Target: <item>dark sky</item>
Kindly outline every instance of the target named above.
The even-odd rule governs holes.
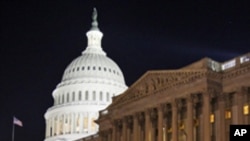
[[[45,132],[44,113],[53,104],[52,95],[52,91],[61,80],[63,72],[67,65],[85,49],[87,43],[85,33],[89,30],[91,23],[91,16],[93,7],[97,7],[99,26],[104,35],[102,45],[108,56],[114,60],[120,67],[124,74],[127,85],[129,86],[148,70],[157,69],[175,69],[196,61],[206,56],[222,62],[250,51],[250,10],[248,0],[239,2],[238,0],[224,0],[220,1],[216,0],[196,0],[192,1],[184,0],[163,2],[140,0],[142,1],[130,0],[116,1],[108,0],[42,0],[26,1],[2,0],[1,5],[1,36],[0,57],[1,61],[0,84],[0,141],[11,141],[12,116],[14,115],[23,121],[24,127],[16,127],[15,134],[15,141],[43,141]]]

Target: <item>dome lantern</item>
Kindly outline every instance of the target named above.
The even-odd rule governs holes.
[[[82,52],[83,54],[86,53],[90,53],[101,54],[106,55],[106,54],[102,49],[101,45],[101,41],[103,36],[103,33],[99,30],[98,26],[97,17],[97,12],[96,8],[93,9],[92,20],[92,26],[90,30],[86,33],[87,39],[88,37],[88,42],[86,50]]]

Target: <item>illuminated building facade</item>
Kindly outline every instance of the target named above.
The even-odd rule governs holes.
[[[112,104],[100,112],[100,116],[96,121],[100,127],[97,135],[81,139],[81,141],[171,141],[229,141],[229,124],[250,124],[250,53],[249,53],[223,63],[217,62],[209,58],[204,58],[200,60],[182,68],[174,70],[170,70],[148,71],[140,78],[128,89],[122,94],[113,98]]]
[[[94,8],[93,17],[92,28],[87,32],[88,44],[87,48],[81,53],[83,54],[72,61],[65,70],[61,81],[53,92],[54,104],[53,106],[49,108],[45,114],[46,126],[45,141],[72,141],[91,135],[96,134],[98,130],[98,125],[94,121],[99,117],[99,111],[107,107],[112,102],[112,97],[124,92],[127,88],[123,74],[118,65],[111,59],[107,57],[101,46],[101,41],[103,34],[98,28],[97,17],[97,12]]]

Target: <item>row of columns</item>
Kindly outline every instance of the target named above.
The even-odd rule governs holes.
[[[216,133],[212,130],[212,134],[216,134],[216,139],[220,141],[226,141],[226,125],[225,120],[226,100],[229,95],[223,94],[217,97],[216,97],[208,92],[197,95],[191,95],[191,94],[184,98],[180,99],[174,99],[170,102],[163,104],[161,104],[156,107],[142,111],[143,112],[136,113],[130,116],[127,116],[122,119],[115,120],[112,125],[112,129],[107,132],[100,132],[101,141],[170,141],[169,138],[172,141],[180,141],[179,136],[179,125],[180,121],[179,119],[181,114],[180,109],[180,101],[183,100],[185,104],[181,106],[186,108],[186,114],[184,131],[185,133],[185,141],[211,141],[211,125],[215,124],[216,129]],[[244,102],[243,101],[243,94],[241,93],[236,96],[235,100],[238,101],[238,113],[233,114],[237,114],[238,120],[238,124],[242,124],[243,116],[242,110]],[[216,116],[216,121],[212,123],[210,118],[211,114],[214,114],[212,110],[212,98],[217,98],[216,105],[218,105]],[[197,105],[201,106],[201,112],[196,110]],[[170,125],[166,123],[167,119],[171,121]],[[171,134],[166,133],[171,127]],[[195,119],[199,121],[199,124],[195,123]],[[195,132],[195,127],[200,133]],[[170,114],[167,117],[166,114]],[[198,138],[196,134],[198,134]],[[170,135],[171,137],[167,137]],[[199,128],[196,127],[199,126]]]
[[[71,113],[69,114],[65,114],[53,117],[50,118],[46,120],[46,137],[50,137],[58,135],[76,133],[86,133],[93,132],[97,131],[97,126],[93,121],[94,118],[92,117],[90,113]]]
[[[106,132],[106,134],[100,132],[101,137],[102,141],[111,141],[111,140],[107,140],[112,136],[112,140],[113,141],[131,141],[129,140],[138,141],[155,141],[156,133],[156,128],[157,130],[157,141],[167,141],[167,134],[166,132],[168,129],[165,122],[166,120],[164,108],[165,104],[161,104],[156,107],[157,114],[155,115],[152,113],[154,108],[150,109],[146,109],[145,111],[140,113],[136,113],[132,116],[127,117],[123,119],[115,121],[112,127],[112,131]],[[170,125],[172,129],[172,141],[178,141],[178,132],[179,128],[178,123],[179,123],[178,118],[178,100],[174,100],[170,103],[171,107],[170,111],[172,112],[171,117],[171,125]],[[187,136],[187,141],[193,141],[193,129],[194,125],[193,112],[193,106],[194,104],[192,98],[194,97],[189,96],[187,101],[187,127],[186,131],[189,136]],[[209,111],[209,97],[205,97],[207,98],[204,100],[208,100],[208,102],[204,103],[204,107],[203,111]],[[127,118],[132,118],[132,129],[128,127],[128,122]],[[206,124],[210,124],[209,120],[209,116],[208,114],[208,118],[204,118],[204,122],[206,122]],[[203,141],[210,141],[210,140],[209,136],[205,136]],[[208,127],[208,129],[203,132],[210,132]],[[132,133],[132,138],[131,136]]]

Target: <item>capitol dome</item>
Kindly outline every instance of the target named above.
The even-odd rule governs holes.
[[[98,132],[98,125],[94,121],[99,117],[99,111],[105,109],[112,101],[112,97],[123,93],[127,88],[122,72],[116,63],[106,55],[101,46],[101,41],[104,34],[99,30],[97,20],[97,12],[94,8],[92,27],[87,33],[88,43],[86,48],[81,55],[72,61],[66,68],[63,75],[62,80],[55,89],[52,94],[54,101],[54,105],[47,110],[44,116],[46,121],[46,126],[45,141],[60,141],[64,140],[70,141],[75,140],[95,134]]]
[[[63,76],[62,81],[67,81],[82,78],[92,78],[103,79],[111,81],[118,83],[125,84],[124,78],[122,72],[116,63],[111,59],[104,54],[104,51],[100,51],[100,53],[98,53],[88,52],[86,49],[82,54],[82,55],[78,57],[69,64],[65,71]]]

